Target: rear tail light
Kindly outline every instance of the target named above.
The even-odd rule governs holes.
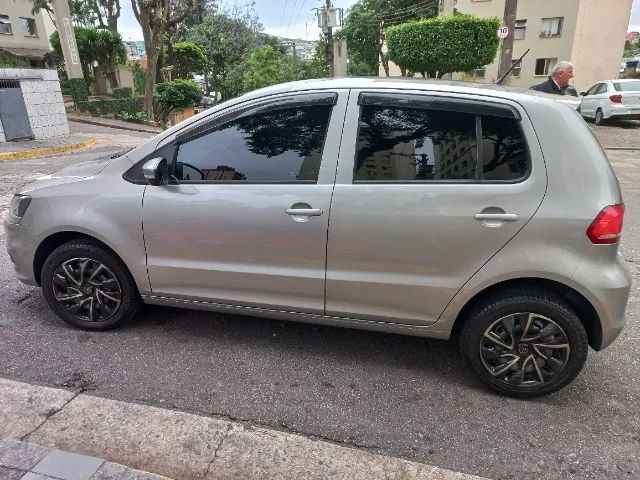
[[[611,102],[616,103],[622,103],[622,95],[618,94],[617,95],[613,95],[609,97]]]
[[[606,206],[598,215],[588,228],[586,233],[593,244],[614,244],[619,241],[622,230],[625,207],[621,204]]]

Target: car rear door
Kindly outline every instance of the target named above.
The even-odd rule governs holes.
[[[596,96],[596,91],[600,85],[599,83],[592,86],[586,93],[583,97],[581,103],[581,114],[586,117],[593,118],[595,114],[597,100]]]
[[[327,250],[326,314],[341,317],[419,325],[434,323],[453,296],[473,274],[522,229],[541,203],[546,187],[546,169],[533,129],[520,106],[504,101],[462,95],[455,98],[445,94],[402,91],[351,91],[334,193]],[[479,160],[483,168],[475,168]]]
[[[150,284],[154,296],[299,312],[324,313],[326,246],[329,212],[348,91],[330,91],[273,96],[232,111],[180,134],[166,154],[174,180],[168,185],[147,187],[144,197],[143,224]]]

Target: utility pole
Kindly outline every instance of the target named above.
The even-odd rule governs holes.
[[[335,74],[333,42],[333,28],[341,26],[342,24],[343,9],[333,8],[331,4],[331,0],[325,0],[325,7],[317,9],[318,17],[318,25],[322,30],[326,37],[327,42],[326,55],[326,59],[329,70],[330,77],[334,77]]]
[[[500,78],[508,72],[512,65],[513,49],[513,44],[515,29],[515,25],[517,14],[517,10],[518,0],[505,0],[504,19],[503,24],[509,27],[509,34],[502,41],[498,78]],[[508,84],[508,78],[505,78],[505,82]]]
[[[59,33],[61,45],[65,62],[65,67],[68,79],[80,78],[84,78],[82,70],[71,17],[68,0],[52,0],[56,21],[56,26]]]
[[[327,33],[326,31],[327,43],[327,53],[326,55],[329,68],[329,76],[334,78],[335,73],[333,58],[333,37],[332,26],[330,26],[329,17],[329,13],[331,6],[331,0],[326,0],[324,12],[326,20],[326,25]]]

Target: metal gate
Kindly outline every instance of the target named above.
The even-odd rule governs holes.
[[[9,80],[0,80],[0,120],[2,124],[6,141],[25,139],[34,139],[19,81]]]

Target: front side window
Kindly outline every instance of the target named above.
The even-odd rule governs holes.
[[[553,67],[557,62],[557,58],[542,58],[536,60],[535,75],[538,76],[548,76],[550,73]]]
[[[563,17],[555,17],[551,18],[542,18],[540,37],[553,37],[560,36],[562,32],[563,21]]]
[[[245,116],[222,125],[203,135],[179,145],[176,159],[174,175],[178,181],[232,182],[236,181],[255,182],[317,182],[326,134],[332,107],[328,105],[315,105],[277,109]]]
[[[595,92],[596,95],[600,94],[604,94],[607,93],[608,89],[607,84],[605,83],[600,83],[597,88]]]
[[[354,181],[462,180],[475,178],[477,149],[475,119],[473,114],[437,110],[371,105],[364,105],[361,110],[354,177]]]
[[[593,86],[586,92],[586,95],[594,95],[600,84],[597,84]]]
[[[38,37],[35,20],[32,18],[20,18],[21,25],[22,27],[23,35],[29,37]]]
[[[11,23],[10,19],[8,15],[0,15],[0,34],[2,34],[11,35],[12,33]]]

